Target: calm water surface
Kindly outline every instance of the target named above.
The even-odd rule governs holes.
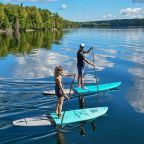
[[[81,29],[67,30],[59,32],[34,32],[6,35],[0,33],[0,143],[3,144],[7,143],[22,144],[30,144],[32,143],[39,144],[116,144],[127,143],[134,144],[140,144],[144,143],[144,29]],[[99,79],[99,83],[106,83],[118,81],[122,81],[122,84],[118,89],[99,94],[84,96],[84,105],[80,106],[79,95],[72,95],[67,109],[77,109],[81,107],[87,107],[108,106],[109,108],[107,114],[91,122],[87,122],[82,124],[69,125],[65,127],[62,133],[57,132],[55,126],[33,127],[17,127],[12,125],[12,121],[17,119],[39,115],[54,112],[57,99],[56,96],[45,96],[41,93],[45,90],[54,89],[54,85],[53,72],[56,65],[63,65],[66,73],[76,73],[76,53],[80,43],[84,43],[86,45],[85,50],[92,46],[94,47],[95,58],[97,71],[96,74]],[[95,73],[92,67],[87,65],[86,68],[86,83],[95,83]],[[66,88],[69,88],[72,80],[71,78],[64,78],[64,84]],[[90,60],[92,60],[92,52],[86,56]]]

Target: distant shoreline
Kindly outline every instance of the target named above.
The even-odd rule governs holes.
[[[99,21],[93,21],[83,22],[79,22],[80,26],[80,27],[84,27],[85,29],[85,27],[96,28],[127,28],[132,27],[130,28],[144,27],[144,19],[115,19],[115,20]]]
[[[131,29],[140,28],[144,28],[144,26],[131,26],[127,27],[81,27],[79,28],[85,29],[89,28],[90,29]]]
[[[140,28],[144,28],[144,26],[131,26],[127,27],[81,27],[77,29],[133,29]],[[42,29],[38,29],[40,30],[36,29],[35,30],[33,29],[29,29],[25,30],[21,30],[18,32],[28,32],[41,31],[45,31]],[[14,32],[16,31],[12,29],[4,30],[0,29],[0,33],[9,33]],[[48,29],[54,31],[59,29]],[[72,29],[74,28],[69,28]]]

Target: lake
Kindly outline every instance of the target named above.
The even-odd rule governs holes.
[[[0,34],[0,143],[3,144],[11,143],[18,144],[32,144],[30,143],[40,144],[116,144],[128,143],[133,144],[140,144],[144,143],[144,28],[136,28],[134,29],[70,29],[61,31],[29,32],[14,33],[9,35],[4,34]],[[65,68],[65,73],[77,73],[76,62],[76,54],[80,43],[84,43],[86,51],[93,46],[96,65],[96,74],[94,68],[89,65],[86,65],[86,69],[85,84],[95,84],[95,73],[99,80],[99,84],[121,81],[123,83],[116,89],[101,93],[84,96],[82,104],[78,94],[72,95],[70,101],[69,101],[67,110],[76,109],[83,107],[88,108],[93,107],[106,106],[110,107],[106,115],[89,122],[74,124],[65,126],[62,132],[57,132],[55,126],[29,127],[18,127],[12,125],[12,121],[23,118],[54,112],[57,100],[57,96],[44,96],[42,91],[54,89],[54,78],[53,76],[55,65],[61,65]],[[70,88],[72,80],[69,76],[63,79],[65,88]],[[93,52],[86,55],[87,59],[92,60]],[[75,80],[74,86],[77,86],[77,80]]]

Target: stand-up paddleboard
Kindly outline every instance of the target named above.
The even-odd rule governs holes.
[[[121,82],[116,82],[112,83],[102,84],[97,85],[93,85],[85,86],[85,89],[81,88],[78,87],[74,88],[74,92],[78,93],[79,94],[85,94],[94,93],[98,92],[105,91],[118,87],[120,84],[121,86]]]
[[[112,83],[102,84],[97,85],[93,85],[85,86],[86,89],[81,88],[77,87],[73,88],[73,91],[72,89],[71,94],[74,94],[75,92],[79,94],[89,94],[98,92],[105,91],[118,87],[120,84],[121,86],[121,82],[116,82]],[[43,94],[46,95],[56,95],[55,92],[55,90],[47,90],[49,91],[44,91]],[[70,89],[69,91],[69,89],[65,89],[66,94],[69,94]]]
[[[91,120],[103,115],[107,112],[108,108],[109,107],[98,107],[94,108],[90,108],[82,109],[75,110],[65,111],[65,115],[64,116],[62,125],[73,123],[81,122],[84,121]],[[13,121],[13,125],[18,126],[46,126],[51,125],[55,123],[57,125],[61,125],[62,118],[58,118],[58,117],[55,113],[51,113],[48,117],[48,115],[44,115],[35,117],[26,118]],[[63,112],[62,113],[63,115]]]
[[[109,107],[98,107],[96,108],[91,108],[81,109],[75,110],[65,111],[65,114],[63,120],[62,125],[74,123],[79,122],[90,120],[94,119],[100,116],[105,114],[107,112],[108,108]],[[61,120],[61,118],[57,118],[59,117],[54,113],[52,113],[50,114],[54,121],[56,125],[61,125],[62,118]],[[63,112],[62,113],[63,115]]]
[[[56,95],[55,92],[55,90],[49,90],[47,91],[43,91],[43,94],[46,95]],[[68,95],[70,91],[70,89],[64,89],[66,94]],[[75,93],[73,92],[75,91],[71,90],[71,94]]]

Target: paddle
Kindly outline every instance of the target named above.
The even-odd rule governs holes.
[[[96,81],[96,85],[98,85],[98,83],[96,71],[96,67],[94,67],[95,77]],[[93,51],[93,61],[95,65],[94,51],[94,49],[92,49]]]
[[[68,95],[70,99],[72,88],[73,88],[73,84],[76,76],[75,74],[74,77],[70,87],[70,90]],[[64,111],[61,122],[61,126],[62,126],[63,118],[64,120],[65,111],[66,111],[69,100],[66,101],[68,102],[66,102]]]

